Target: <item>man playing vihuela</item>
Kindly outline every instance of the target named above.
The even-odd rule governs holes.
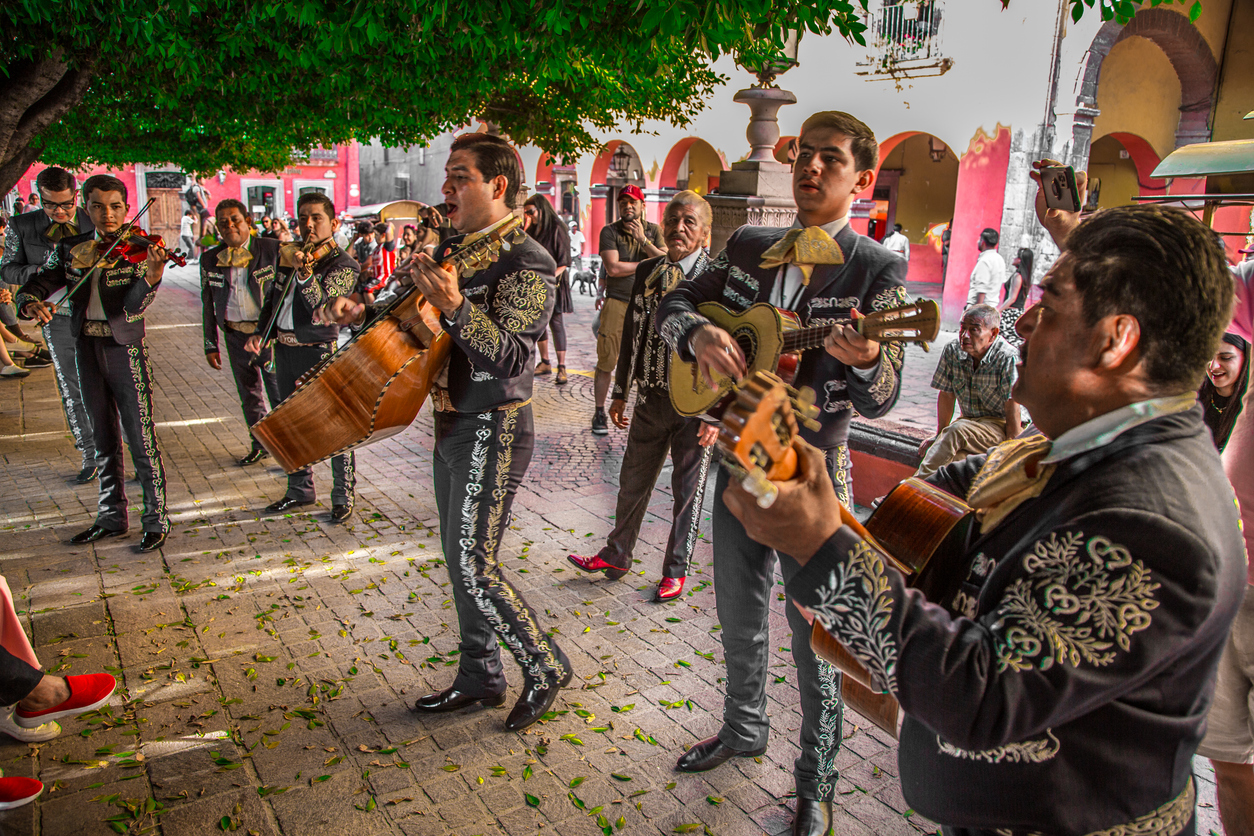
[[[626,403],[633,381],[638,388],[621,470],[614,528],[604,548],[594,556],[569,555],[569,560],[584,572],[603,572],[611,580],[620,579],[631,569],[635,545],[653,490],[669,451],[672,463],[673,522],[663,558],[662,575],[654,600],[670,601],[682,593],[689,563],[695,546],[717,426],[678,414],[671,403],[668,390],[671,350],[652,325],[661,299],[685,278],[701,274],[709,262],[702,247],[711,227],[712,213],[708,203],[693,191],[682,191],[673,198],[664,211],[662,227],[667,255],[639,262],[626,314],[609,416],[618,428],[627,428]]]
[[[1042,283],[1043,297],[1018,320],[1022,361],[1013,396],[1029,410],[1042,434],[1004,442],[987,453],[943,467],[927,481],[975,508],[975,527],[953,574],[957,590],[932,603],[910,588],[882,550],[845,523],[818,450],[799,442],[800,476],[783,484],[769,513],[736,485],[724,499],[752,537],[796,556],[806,566],[788,582],[788,593],[860,661],[904,712],[897,763],[906,805],[942,826],[946,836],[1147,834],[1193,836],[1198,798],[1192,759],[1204,732],[1220,657],[1245,590],[1245,558],[1236,502],[1194,393],[1233,313],[1233,285],[1218,236],[1189,213],[1172,207],[1130,206],[1102,210],[1088,220],[1046,208],[1038,192],[1036,212],[1063,252]]]
[[[984,452],[1004,440],[1016,437],[1021,430],[1019,406],[1011,397],[1011,389],[1017,378],[1016,366],[1020,356],[999,333],[999,313],[993,305],[981,304],[968,309],[962,316],[957,340],[945,345],[931,385],[937,391],[937,434],[924,441],[919,450],[923,459],[915,476],[927,477],[942,466],[970,455]],[[960,408],[961,417],[953,421],[955,403]]]
[[[791,178],[798,222],[790,229],[743,226],[731,235],[724,252],[701,275],[683,283],[661,302],[656,320],[662,337],[713,386],[713,371],[739,380],[746,371],[744,353],[730,334],[698,313],[697,304],[714,301],[739,312],[760,301],[797,313],[803,325],[832,325],[824,346],[803,353],[795,383],[817,392],[818,428],[802,435],[825,453],[827,467],[842,497],[848,500],[850,463],[847,441],[853,409],[869,419],[885,415],[898,399],[903,352],[901,343],[869,341],[846,323],[854,311],[884,310],[904,304],[907,262],[848,225],[853,197],[871,186],[878,161],[878,145],[869,127],[849,114],[821,111],[804,122]],[[681,772],[709,771],[734,757],[753,757],[765,751],[769,734],[766,691],[770,649],[768,619],[775,596],[775,557],[786,581],[801,568],[792,557],[751,539],[721,501],[730,474],[720,468],[713,511],[714,573],[716,600],[728,672],[723,724],[716,736],[694,744],[676,764]],[[831,830],[843,712],[839,671],[816,658],[808,640],[808,626],[794,607],[788,609],[802,712],[799,754],[795,762],[797,802],[793,833],[820,836]]]

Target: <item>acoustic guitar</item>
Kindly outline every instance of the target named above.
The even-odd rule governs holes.
[[[448,361],[452,342],[439,323],[439,311],[413,286],[382,309],[371,322],[334,353],[314,367],[298,381],[296,390],[250,429],[252,434],[288,473],[402,432],[415,419],[434,381]],[[482,269],[527,236],[516,217],[485,236],[445,256],[440,263],[462,272]]]
[[[973,519],[972,510],[959,499],[917,478],[908,478],[891,491],[864,526],[842,504],[841,521],[878,548],[905,578],[908,585],[921,591],[930,602],[950,602],[967,567],[965,552]],[[723,462],[764,508],[772,505],[779,490],[774,483],[794,477],[798,455],[792,444],[798,430],[798,419],[813,420],[812,398],[789,388],[778,376],[760,370],[743,381],[721,420],[718,445],[724,454]],[[816,655],[843,671],[842,696],[847,705],[896,738],[900,713],[898,702],[855,656],[815,619],[812,626],[811,645]]]
[[[758,302],[739,314],[716,302],[698,304],[698,313],[728,332],[740,347],[746,359],[747,374],[762,370],[775,373],[787,383],[793,382],[802,352],[822,346],[832,326],[831,322],[802,328],[797,314]],[[872,313],[854,320],[842,320],[843,324],[853,325],[864,337],[878,341],[918,342],[925,347],[938,336],[940,327],[940,308],[934,300],[920,299],[913,303]],[[681,415],[694,416],[705,413],[725,399],[735,382],[725,376],[716,376],[717,390],[711,389],[700,373],[696,363],[685,361],[675,352],[670,367],[669,389],[672,405]]]

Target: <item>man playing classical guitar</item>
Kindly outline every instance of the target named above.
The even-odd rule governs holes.
[[[834,323],[823,350],[804,353],[797,372],[796,385],[812,387],[818,395],[819,429],[804,436],[823,450],[840,496],[847,501],[850,463],[846,441],[853,409],[869,419],[883,416],[898,399],[903,352],[901,344],[873,342],[836,320],[849,317],[850,309],[881,310],[903,304],[906,262],[848,225],[849,211],[855,195],[872,185],[879,149],[870,128],[849,114],[821,111],[804,122],[793,172],[793,194],[798,208],[796,225],[790,230],[744,226],[732,234],[726,249],[702,275],[683,283],[660,304],[657,329],[685,361],[695,361],[711,386],[714,372],[740,379],[745,373],[745,357],[733,337],[698,314],[696,305],[713,300],[737,311],[763,301],[798,313],[804,325]],[[678,770],[693,772],[711,769],[734,757],[756,756],[765,751],[769,732],[765,689],[769,656],[768,619],[774,587],[774,551],[749,539],[721,500],[729,475],[720,471],[713,517],[716,598],[729,674],[723,724],[717,736],[696,744],[678,761]],[[793,833],[809,836],[829,833],[837,774],[835,762],[842,737],[840,674],[831,666],[818,661],[808,643],[808,626],[792,607],[789,616],[802,705],[801,752],[794,765],[798,801]],[[783,551],[777,553],[785,580],[791,579],[801,566]]]
[[[298,216],[304,247],[286,244],[279,279],[271,283],[258,318],[262,328],[270,322],[274,311],[278,310],[274,333],[266,336],[275,338],[274,357],[279,397],[286,398],[295,391],[297,380],[336,349],[339,332],[339,325],[315,319],[313,312],[328,300],[351,293],[357,284],[359,266],[331,239],[339,224],[332,201],[322,192],[307,192],[298,200]],[[350,452],[333,457],[331,462],[333,479],[331,522],[343,522],[352,515],[355,483],[355,455]],[[265,508],[266,514],[277,514],[316,502],[316,491],[311,467],[289,474],[286,494]],[[248,352],[258,354],[262,349],[262,333],[248,336],[245,347]],[[300,268],[307,261],[306,252],[315,259],[309,276],[305,277]]]
[[[447,239],[436,251],[437,260],[421,252],[413,260],[413,283],[441,313],[440,323],[453,342],[447,373],[431,393],[435,414],[434,484],[444,552],[460,626],[459,671],[451,687],[419,698],[414,709],[422,713],[450,712],[476,703],[502,705],[507,687],[498,645],[503,643],[524,671],[524,689],[506,721],[507,730],[520,730],[541,719],[573,676],[571,664],[503,571],[497,555],[515,495],[535,447],[531,404],[535,344],[546,331],[555,298],[555,262],[535,240],[524,234],[483,269],[457,272],[436,262],[451,250],[487,236],[511,221],[522,176],[514,150],[505,140],[487,134],[463,134],[454,140],[446,169],[444,214],[461,235]],[[360,297],[332,300],[319,314],[347,325],[363,319],[367,310]]]
[[[585,572],[603,571],[612,580],[625,576],[632,566],[634,548],[653,490],[669,452],[672,460],[673,523],[664,553],[662,575],[654,600],[661,602],[677,598],[683,591],[688,565],[694,549],[717,428],[697,418],[679,415],[672,405],[667,390],[671,351],[652,325],[661,298],[685,278],[701,274],[709,261],[702,248],[713,217],[709,204],[693,191],[682,191],[673,198],[664,211],[662,229],[667,248],[666,256],[640,261],[625,318],[609,417],[619,429],[627,428],[626,407],[633,381],[639,386],[620,476],[614,528],[600,552],[594,556],[568,555],[569,561]]]
[[[242,201],[224,198],[215,208],[216,225],[223,243],[206,251],[200,260],[203,335],[206,360],[215,371],[222,368],[218,334],[221,327],[225,338],[229,366],[235,381],[247,426],[253,426],[267,414],[266,397],[273,408],[280,400],[275,373],[270,369],[271,351],[268,347],[258,359],[244,348],[248,337],[263,328],[266,321],[260,320],[262,303],[278,276],[280,246],[277,240],[253,236],[251,217]],[[254,464],[269,455],[254,438],[249,453],[239,460],[240,465]]]
[[[76,545],[125,534],[128,528],[122,441],[124,436],[144,494],[143,531],[139,551],[152,551],[164,544],[170,525],[166,506],[164,470],[153,418],[152,395],[153,380],[145,335],[144,313],[155,297],[164,272],[167,250],[159,246],[149,247],[145,262],[134,263],[114,253],[101,262],[111,243],[106,237],[124,228],[129,210],[126,185],[110,175],[95,175],[85,180],[82,190],[94,231],[61,238],[46,265],[28,280],[14,299],[19,313],[48,325],[54,315],[43,302],[61,288],[72,287],[88,272],[90,277],[70,296],[76,360],[83,399],[90,421],[100,470],[98,512],[94,525],[69,540]]]
[[[1216,668],[1245,587],[1243,543],[1233,495],[1193,394],[1232,314],[1233,288],[1222,249],[1212,231],[1182,210],[1150,206],[1108,208],[1087,221],[1046,208],[1038,194],[1037,213],[1063,252],[1043,282],[1043,298],[1018,321],[1022,361],[1013,397],[1029,409],[1042,434],[1004,442],[991,451],[939,469],[928,481],[967,500],[979,522],[967,549],[963,586],[951,600],[930,603],[906,586],[880,549],[842,524],[838,502],[816,450],[800,442],[801,477],[779,485],[779,497],[767,513],[736,485],[724,499],[752,537],[796,556],[806,567],[789,580],[787,591],[860,660],[905,711],[898,757],[903,795],[910,806],[957,836],[1004,834],[1195,834],[1196,791],[1191,766],[1213,694]]]

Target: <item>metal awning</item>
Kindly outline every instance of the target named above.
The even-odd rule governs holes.
[[[1154,178],[1196,178],[1217,175],[1249,173],[1254,171],[1254,139],[1246,139],[1192,144],[1181,147],[1172,152],[1159,163],[1150,176]]]

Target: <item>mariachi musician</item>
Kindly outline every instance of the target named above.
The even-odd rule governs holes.
[[[544,716],[573,675],[570,661],[544,629],[517,589],[506,578],[497,555],[514,497],[534,451],[534,435],[531,405],[535,344],[546,330],[555,299],[555,261],[539,244],[525,234],[494,262],[461,278],[423,253],[414,259],[414,284],[441,313],[440,323],[453,342],[446,380],[437,383],[432,399],[435,406],[434,482],[444,551],[460,626],[459,671],[451,687],[419,698],[414,710],[424,713],[450,712],[475,703],[501,705],[507,686],[498,648],[503,643],[524,671],[524,689],[505,723],[507,730],[524,729]],[[514,151],[504,139],[486,134],[463,134],[454,140],[446,169],[444,214],[461,235],[445,241],[436,256],[492,233],[511,222],[522,174]],[[347,324],[367,315],[359,298],[336,300],[321,314]]]
[[[245,347],[248,337],[260,331],[262,302],[277,278],[280,259],[280,245],[277,240],[253,236],[251,219],[244,204],[236,199],[223,199],[215,209],[215,222],[223,243],[206,251],[200,259],[202,310],[205,355],[209,365],[217,371],[222,366],[218,335],[219,327],[224,333],[229,361],[247,425],[252,427],[267,414],[265,397],[273,408],[280,400],[275,373],[271,366],[271,348],[265,348],[259,356],[250,354]],[[239,460],[240,466],[254,464],[270,454],[254,439],[249,453]]]
[[[145,257],[123,254],[125,244],[101,261],[125,226],[129,209],[126,184],[110,175],[93,175],[81,187],[95,231],[61,239],[46,265],[20,289],[15,299],[19,312],[46,325],[54,316],[44,302],[50,295],[87,277],[69,298],[82,396],[90,420],[100,468],[98,513],[94,525],[70,539],[71,544],[86,544],[129,530],[119,421],[144,493],[143,536],[138,550],[146,552],[160,548],[170,530],[165,495],[165,475],[153,419],[152,392],[153,381],[145,336],[144,313],[155,297],[169,253],[160,243],[148,247]]]
[[[337,324],[314,320],[314,311],[328,300],[350,294],[356,285],[359,267],[336,243],[333,236],[339,225],[332,201],[322,192],[307,192],[298,200],[298,218],[304,247],[288,244],[283,249],[281,279],[272,283],[259,316],[260,323],[272,324],[273,334],[252,334],[245,342],[246,351],[257,355],[264,347],[263,340],[275,339],[274,358],[279,396],[284,399],[292,394],[300,377],[336,350],[340,328]],[[355,458],[352,452],[332,457],[333,483],[331,521],[339,523],[348,519],[353,510],[355,479]],[[287,491],[283,497],[266,507],[266,514],[276,514],[315,503],[316,494],[312,471],[307,467],[288,476]]]

